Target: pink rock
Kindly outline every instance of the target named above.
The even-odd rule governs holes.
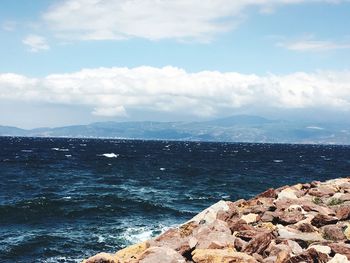
[[[180,255],[179,253],[174,250],[167,247],[151,247],[144,251],[143,254],[139,257],[138,262],[141,263],[166,263],[164,262],[171,263],[184,263],[186,262],[185,258]]]
[[[276,218],[278,223],[285,225],[294,224],[304,219],[306,219],[305,218],[304,214],[300,211],[292,211],[290,212],[286,210],[286,211],[283,212],[279,214]]]
[[[191,250],[191,248],[189,244],[189,241],[192,236],[194,229],[198,228],[200,226],[194,222],[190,222],[181,226],[177,229],[171,229],[167,231],[150,242],[151,246],[164,246],[170,248],[171,248],[177,251],[182,255]]]
[[[336,211],[336,217],[340,220],[345,220],[350,219],[350,205],[342,205],[344,206],[340,206]]]

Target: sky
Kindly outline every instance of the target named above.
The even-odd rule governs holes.
[[[240,114],[260,115],[268,118],[323,121],[345,120],[350,118],[350,0],[111,0],[1,0],[0,9],[0,124],[25,128],[82,124],[100,121],[182,121],[205,120]]]

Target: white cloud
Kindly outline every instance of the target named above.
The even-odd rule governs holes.
[[[68,39],[89,40],[124,39],[136,37],[154,40],[171,38],[183,40],[195,39],[201,41],[208,41],[216,34],[234,29],[243,19],[245,10],[250,7],[254,7],[265,13],[271,12],[280,5],[316,2],[339,3],[348,0],[233,0],[132,0],[66,0],[58,2],[43,15],[43,19],[51,29],[55,32],[56,36]]]
[[[7,21],[6,21],[2,23],[2,26],[1,26],[4,31],[13,31],[15,30],[17,26],[17,22],[13,21],[9,21],[11,20]]]
[[[78,105],[90,107],[94,115],[105,116],[126,116],[129,110],[139,110],[172,113],[195,116],[209,117],[223,111],[231,111],[244,107],[249,107],[269,109],[326,108],[348,111],[350,110],[350,71],[335,72],[296,73],[285,75],[270,75],[262,76],[241,74],[234,72],[223,73],[215,71],[204,71],[196,73],[189,73],[182,69],[171,67],[157,68],[144,66],[135,68],[109,68],[85,69],[74,73],[49,75],[43,78],[32,78],[15,74],[0,74],[0,99],[16,101],[42,102],[54,104]]]
[[[290,50],[304,52],[316,52],[332,50],[343,49],[350,49],[350,42],[346,43],[334,42],[334,41],[312,40],[309,39],[305,40],[299,40],[291,42],[283,43],[278,43],[278,46],[280,46]]]
[[[28,49],[32,52],[36,52],[40,51],[49,50],[50,48],[46,40],[47,39],[43,37],[38,35],[29,35],[25,38],[24,38],[22,42],[30,48]]]

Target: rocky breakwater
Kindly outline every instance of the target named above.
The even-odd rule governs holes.
[[[172,229],[151,240],[125,248],[113,254],[100,253],[82,262],[89,263],[175,263],[186,262],[205,263],[262,262],[267,263],[322,262],[337,263],[350,262],[350,179],[342,178],[323,182],[316,182],[286,186],[276,189],[270,189],[249,200],[227,201],[220,201],[202,212],[189,221],[177,228]]]

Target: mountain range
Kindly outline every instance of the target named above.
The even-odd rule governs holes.
[[[132,122],[99,122],[86,125],[79,125],[50,128],[22,129],[16,127],[4,126],[0,126],[0,136],[50,137],[95,138],[145,139],[154,140],[208,141],[231,142],[278,143],[337,144],[350,144],[350,123],[317,123],[305,121],[277,120],[272,120],[257,116],[245,115],[236,115],[230,117],[198,122],[156,122],[152,121]]]

